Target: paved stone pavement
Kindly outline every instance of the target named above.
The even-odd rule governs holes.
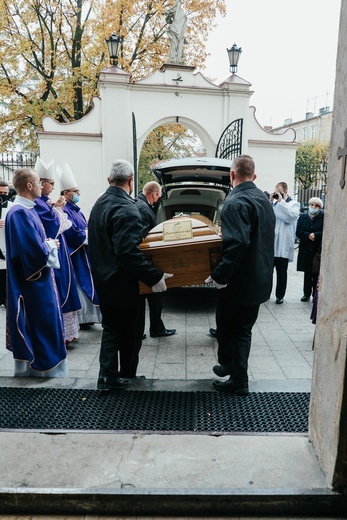
[[[181,511],[181,518],[202,517],[206,512],[200,498],[205,497],[210,518],[242,518],[256,518],[253,501],[256,496],[265,509],[256,508],[259,518],[273,518],[282,508],[287,519],[306,513],[306,520],[326,513],[326,520],[346,510],[345,503],[331,491],[310,443],[305,435],[213,435],[198,434],[161,435],[142,432],[67,432],[63,435],[44,435],[40,432],[2,431],[0,438],[0,497],[8,507],[0,510],[0,519],[98,519],[163,518],[162,511],[166,515]],[[146,339],[143,343],[139,370],[147,379],[133,382],[133,389],[158,390],[213,390],[211,383],[215,378],[211,368],[216,362],[217,341],[209,335],[209,328],[214,326],[216,291],[212,289],[185,289],[168,291],[163,319],[168,328],[177,328],[177,334],[168,338]],[[312,347],[314,327],[310,319],[312,303],[302,303],[302,273],[297,273],[291,264],[289,271],[288,289],[283,305],[276,305],[274,296],[262,306],[254,330],[249,369],[251,391],[310,391],[313,352]],[[97,324],[89,331],[82,331],[79,340],[69,352],[69,378],[13,378],[12,356],[5,348],[5,309],[0,307],[0,386],[96,388],[101,327]],[[145,514],[137,517],[135,512],[142,511],[144,499],[149,504]],[[55,509],[49,503],[53,500],[61,505]],[[189,500],[182,510],[182,498]],[[167,510],[167,500],[175,509]],[[339,509],[334,510],[338,499]]]
[[[215,314],[216,290],[199,288],[170,289],[166,295],[163,319],[167,328],[176,328],[177,332],[174,336],[163,338],[149,338],[148,319],[146,325],[147,338],[143,342],[138,370],[138,375],[146,375],[147,381],[136,381],[134,385],[140,388],[154,383],[157,388],[167,384],[169,388],[183,388],[191,389],[193,383],[198,384],[200,389],[210,388],[212,380],[216,379],[211,369],[217,361],[217,341],[210,336],[209,328],[215,326]],[[250,391],[310,391],[313,353],[312,348],[312,341],[315,328],[310,319],[312,303],[301,303],[303,274],[295,271],[295,263],[289,264],[287,291],[283,305],[276,305],[274,295],[261,306],[258,319],[254,327],[251,353],[249,361]],[[5,322],[6,310],[2,305],[0,312],[0,386],[35,386],[95,388],[99,365],[98,359],[102,326],[96,324],[88,331],[80,331],[80,336],[68,353],[69,377],[64,379],[14,378],[12,354],[5,349]]]

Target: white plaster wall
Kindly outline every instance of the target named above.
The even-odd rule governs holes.
[[[81,119],[67,124],[65,123],[60,123],[50,117],[43,117],[43,123],[44,129],[46,133],[58,131],[61,133],[76,133],[80,132],[89,133],[101,133],[101,113],[102,103],[100,97],[93,97],[90,104],[92,108],[90,112],[85,116]]]
[[[257,177],[256,182],[257,186],[264,191],[273,192],[277,183],[283,181],[288,184],[288,192],[291,197],[293,195],[294,185],[295,155],[296,145],[289,147],[259,144],[251,142],[248,148],[248,154],[255,160]]]
[[[93,108],[85,117],[78,121],[67,124],[62,124],[49,117],[43,119],[44,132],[39,133],[40,149],[40,156],[43,161],[48,162],[54,158],[57,165],[62,168],[65,163],[69,163],[81,191],[81,207],[86,216],[89,216],[90,209],[96,198],[107,186],[106,178],[103,174],[104,169],[102,147],[102,104],[100,98],[94,97],[91,102]],[[57,181],[51,198],[58,198],[61,187]]]
[[[96,198],[107,186],[108,169],[113,160],[123,158],[133,163],[133,143],[132,112],[136,119],[138,158],[145,139],[150,131],[160,125],[177,122],[193,130],[200,138],[208,156],[214,156],[219,138],[226,127],[233,121],[240,118],[244,120],[242,149],[244,153],[250,153],[255,159],[262,188],[269,190],[281,164],[284,176],[280,180],[285,180],[292,187],[294,178],[295,147],[291,142],[295,136],[289,132],[280,136],[267,133],[254,118],[254,108],[249,108],[249,101],[252,94],[249,82],[233,75],[220,86],[208,82],[200,73],[194,75],[192,67],[164,65],[161,70],[142,80],[134,83],[129,83],[129,75],[117,67],[102,70],[99,79],[100,98],[93,98],[93,110],[80,121],[63,125],[50,118],[45,118],[43,122],[44,131],[39,134],[40,144],[40,156],[45,162],[54,159],[61,167],[66,161],[70,164],[81,190],[81,208],[87,216]]]
[[[295,137],[295,131],[290,128],[284,133],[276,135],[268,132],[263,129],[257,120],[256,115],[256,107],[249,106],[247,135],[249,138],[247,144],[247,150],[243,151],[248,154],[255,160],[257,177],[256,182],[257,186],[264,191],[272,192],[278,182],[285,181],[288,185],[288,193],[293,196],[294,185],[295,163],[295,155],[298,144],[294,141]]]
[[[97,139],[82,139],[75,137],[68,136],[63,138],[59,136],[59,138],[53,136],[41,140],[40,145],[40,157],[45,161],[50,161],[53,157],[57,164],[62,168],[66,162],[71,168],[81,192],[79,204],[86,217],[89,216],[90,210],[96,199],[107,187],[106,177],[104,174],[102,162],[102,147],[101,138]],[[57,181],[55,188],[52,194],[53,199],[58,198],[60,189],[59,183]]]

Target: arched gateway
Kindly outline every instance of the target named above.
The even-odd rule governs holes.
[[[82,119],[72,123],[60,124],[50,117],[43,118],[43,131],[39,133],[40,155],[43,160],[49,161],[53,158],[60,167],[66,162],[70,164],[81,189],[83,210],[88,212],[95,199],[107,186],[106,178],[109,165],[114,159],[121,158],[129,160],[136,167],[143,143],[151,130],[161,125],[178,123],[190,129],[200,138],[208,156],[231,158],[244,152],[254,157],[258,177],[257,184],[261,189],[270,191],[278,180],[286,181],[293,191],[296,144],[294,130],[289,129],[283,134],[272,134],[263,129],[255,118],[255,108],[249,105],[252,93],[249,82],[233,74],[219,85],[212,83],[193,67],[174,63],[164,65],[147,78],[130,83],[130,75],[116,66],[101,70],[99,78],[100,97],[92,98],[93,109]]]

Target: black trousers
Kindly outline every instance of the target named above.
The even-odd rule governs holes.
[[[100,308],[102,316],[102,324],[103,330],[102,334],[100,354],[99,358],[100,364],[100,375],[114,378],[119,377],[131,378],[135,377],[139,359],[139,354],[142,344],[142,337],[144,328],[145,316],[145,299],[135,296],[133,302],[125,303],[121,305],[105,305],[100,302]]]
[[[149,307],[150,329],[150,334],[155,333],[160,333],[165,330],[165,326],[161,317],[164,305],[164,293],[152,293],[147,296],[148,305]]]
[[[260,305],[249,307],[243,307],[228,303],[224,295],[218,295],[216,314],[218,349],[218,361],[220,365],[227,366],[230,370],[230,378],[239,382],[248,382],[248,360],[250,352],[252,335],[252,329],[257,319]]]
[[[275,295],[277,299],[282,299],[284,298],[287,286],[287,280],[288,258],[276,257],[274,259],[274,267],[276,271],[276,282]]]
[[[313,296],[316,290],[316,289],[319,273],[314,273],[310,271],[305,271],[304,274],[303,290],[304,296],[308,297],[308,299],[311,295]]]

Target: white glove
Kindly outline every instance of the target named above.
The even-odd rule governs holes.
[[[173,274],[164,273],[164,274],[160,281],[152,287],[152,291],[155,292],[163,292],[167,290],[167,287],[165,281],[166,278],[169,278],[173,276]]]
[[[227,284],[220,284],[213,280],[211,276],[209,276],[205,281],[205,283],[207,283],[211,284],[211,287],[218,289],[226,288]]]

